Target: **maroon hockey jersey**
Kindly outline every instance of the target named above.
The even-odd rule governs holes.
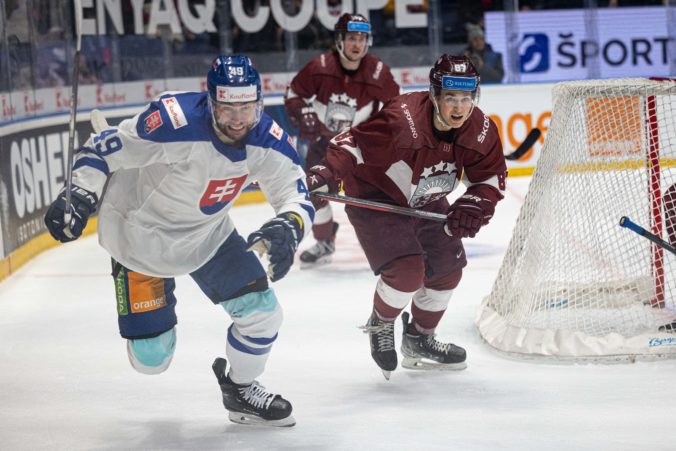
[[[368,54],[363,58],[356,72],[349,76],[341,66],[337,52],[331,51],[318,56],[309,62],[293,79],[287,90],[285,97],[285,107],[293,125],[297,124],[303,107],[312,105],[322,125],[322,136],[332,137],[349,126],[359,124],[377,111],[387,101],[399,94],[399,86],[394,80],[389,67],[375,56]]]
[[[460,180],[470,187],[480,188],[482,192],[494,202],[502,198],[505,187],[506,166],[501,143],[495,123],[478,108],[474,109],[467,121],[454,133],[453,142],[438,140],[433,131],[433,104],[427,92],[415,92],[396,97],[384,106],[373,118],[334,137],[329,144],[325,161],[336,177],[343,181],[346,195],[415,208],[419,208],[444,197],[454,190]]]

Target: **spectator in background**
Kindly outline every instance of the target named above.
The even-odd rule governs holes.
[[[21,43],[30,43],[30,27],[28,19],[28,15],[27,2],[24,0],[8,0],[6,4],[2,2],[5,9],[6,27],[5,29],[8,40],[12,38]]]
[[[464,54],[470,59],[480,74],[482,82],[489,83],[500,83],[504,76],[504,72],[502,56],[499,52],[495,52],[490,45],[485,42],[483,30],[479,27],[474,25],[468,25],[468,45],[465,50]]]
[[[78,56],[79,71],[78,72],[79,83],[84,85],[91,84],[96,84],[100,82],[100,81],[95,69],[93,68],[93,64],[89,62],[87,56],[81,53]]]

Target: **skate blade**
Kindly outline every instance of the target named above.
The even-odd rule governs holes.
[[[444,364],[425,360],[418,358],[405,357],[400,364],[403,368],[415,370],[438,371],[453,371],[466,369],[467,365],[466,362],[462,362],[449,364]]]
[[[389,381],[391,376],[391,371],[383,370],[381,370],[383,374],[383,375],[387,381]]]
[[[229,420],[235,423],[247,425],[256,425],[276,427],[293,427],[296,423],[294,417],[290,415],[285,418],[277,420],[266,420],[256,416],[238,412],[229,412]]]
[[[305,262],[301,261],[300,265],[300,269],[302,270],[306,269],[310,269],[325,265],[332,262],[332,256],[326,256],[320,258],[314,262]]]

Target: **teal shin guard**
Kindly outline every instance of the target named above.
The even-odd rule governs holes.
[[[176,333],[175,327],[155,337],[144,339],[129,339],[127,342],[127,350],[129,359],[132,366],[139,372],[145,374],[159,374],[167,369],[172,359],[176,344]]]

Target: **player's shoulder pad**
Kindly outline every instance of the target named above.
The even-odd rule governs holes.
[[[282,127],[273,120],[267,113],[263,113],[260,121],[254,129],[247,135],[246,144],[249,145],[273,150],[287,157],[297,164],[301,164],[299,158],[293,144],[292,138],[284,131]]]
[[[152,102],[139,117],[136,126],[137,133],[140,138],[156,142],[197,141],[204,141],[209,139],[208,129],[211,123],[211,115],[208,105],[208,94],[193,92],[168,92],[162,94]]]
[[[461,127],[456,138],[456,144],[466,148],[474,150],[485,155],[492,149],[496,141],[500,139],[497,126],[493,120],[479,108],[475,107],[470,117],[465,124]]]
[[[418,116],[421,109],[420,98],[412,93],[395,96],[382,107],[374,116],[351,129],[358,143],[362,140],[368,140],[372,137],[378,136],[386,142],[386,146],[391,146],[401,149],[419,149],[427,145],[428,140],[423,129],[423,125]]]
[[[311,60],[306,67],[310,71],[312,75],[326,75],[339,77],[342,73],[339,60],[336,52],[330,51],[321,54]]]
[[[366,54],[360,63],[360,67],[363,78],[366,83],[377,85],[381,86],[386,77],[392,78],[390,68],[377,57],[370,54]]]

